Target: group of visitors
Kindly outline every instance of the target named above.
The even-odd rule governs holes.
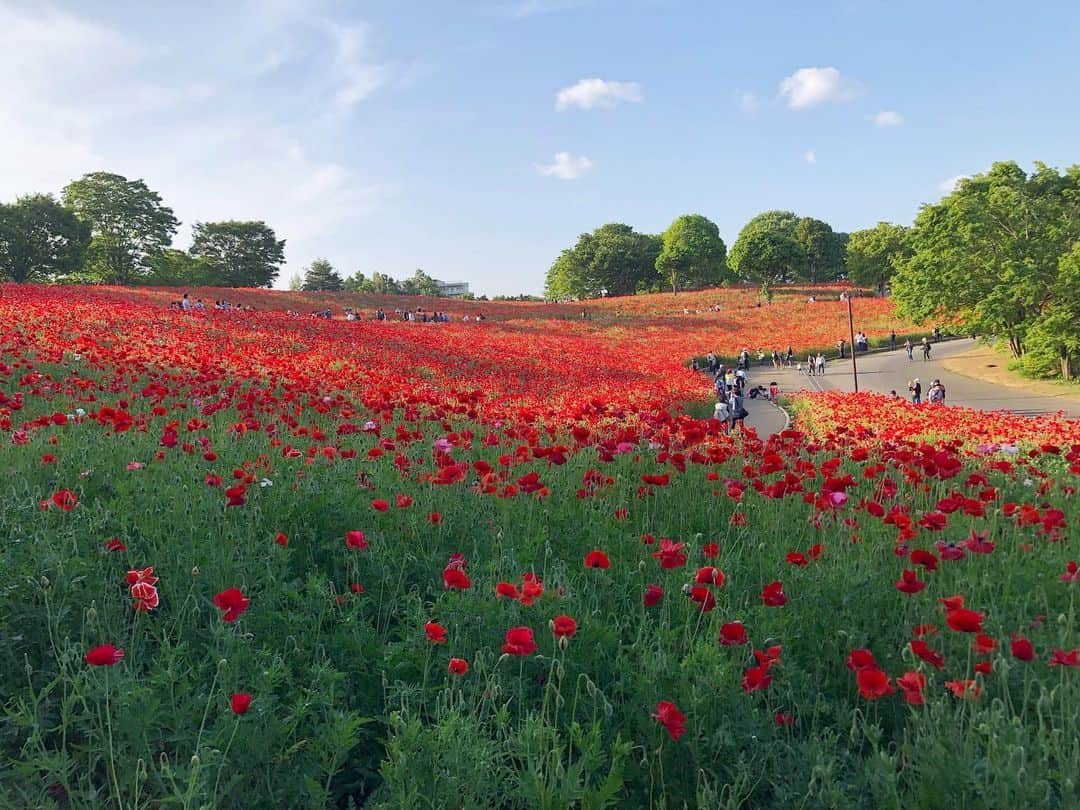
[[[826,363],[826,359],[823,353],[819,353],[815,355],[812,353],[808,355],[805,365],[805,369],[809,376],[823,376],[825,373]],[[804,364],[800,363],[797,368],[801,372],[804,368]]]
[[[923,362],[929,361],[932,347],[932,343],[924,336],[921,340],[920,345]],[[906,339],[904,346],[908,360],[913,362],[914,345],[910,339]]]
[[[188,293],[184,293],[180,299],[170,303],[169,309],[184,312],[197,312],[202,313],[207,311],[207,306],[201,297],[192,301]],[[254,312],[253,307],[241,303],[233,304],[223,299],[214,301],[213,311],[223,311]]]
[[[934,379],[930,387],[927,391],[927,401],[931,403],[940,404],[945,404],[946,396],[946,391],[944,386],[939,379]],[[908,383],[908,390],[912,403],[916,405],[921,404],[923,400],[922,397],[923,389],[919,378],[915,378]],[[894,390],[891,395],[896,396],[896,392]]]

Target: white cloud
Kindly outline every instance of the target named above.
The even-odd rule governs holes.
[[[392,74],[388,66],[376,62],[372,57],[369,26],[365,23],[337,24],[327,21],[323,27],[334,46],[334,62],[339,74],[339,87],[335,95],[335,103],[339,111],[346,111],[388,83]]]
[[[804,153],[803,157],[806,162],[810,164],[816,164],[816,155],[813,150],[809,150]]]
[[[622,102],[639,103],[644,101],[640,85],[634,82],[609,81],[596,78],[581,79],[575,84],[557,91],[555,106],[557,110],[565,110],[575,106],[587,110],[595,108],[610,109]]]
[[[893,127],[900,126],[904,121],[903,117],[896,111],[887,110],[878,112],[874,118],[875,125],[880,128]]]
[[[806,109],[823,103],[848,101],[861,94],[861,88],[857,83],[843,77],[835,67],[810,67],[799,69],[781,81],[779,91],[781,97],[787,99],[787,105],[792,109]]]
[[[759,110],[761,106],[761,101],[754,93],[738,90],[736,90],[736,96],[740,109],[745,113],[749,115],[755,115]]]
[[[962,180],[967,179],[968,175],[956,175],[958,176],[951,177],[941,182],[938,187],[941,192],[950,193],[956,190],[959,186]]]
[[[571,180],[579,178],[593,167],[592,161],[585,156],[574,156],[567,152],[560,152],[555,155],[553,164],[547,165],[540,165],[536,167],[540,174],[564,180]]]

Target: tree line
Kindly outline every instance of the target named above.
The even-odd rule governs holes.
[[[767,211],[748,221],[729,252],[714,222],[698,214],[680,215],[661,235],[641,234],[623,223],[609,223],[580,236],[576,244],[560,253],[546,275],[545,294],[551,299],[596,297],[602,295],[625,295],[669,289],[673,292],[737,282],[754,282],[767,288],[774,284],[799,281],[818,282],[847,278],[847,233],[837,232],[827,223],[811,217],[799,217],[788,211]]]
[[[662,235],[641,234],[626,224],[610,223],[580,236],[575,246],[562,251],[547,272],[545,292],[550,299],[579,298],[710,287],[728,283],[759,283],[766,297],[774,283],[846,281],[894,295],[899,313],[919,323],[950,322],[969,332],[1002,338],[1027,374],[1074,379],[1080,374],[1080,166],[1073,165],[1063,172],[1038,162],[1029,175],[1016,162],[997,162],[987,172],[963,179],[937,203],[922,206],[911,226],[883,222],[851,234],[835,231],[827,222],[786,211],[765,211],[749,220],[728,252],[716,225],[699,214],[678,217]]]
[[[33,194],[18,198],[13,204],[0,204],[0,276],[16,282],[48,282],[253,287],[271,287],[283,264],[285,243],[262,221],[195,222],[192,229],[192,246],[186,251],[171,247],[180,223],[173,212],[145,182],[106,172],[94,172],[70,183],[63,190],[59,200],[48,194]]]

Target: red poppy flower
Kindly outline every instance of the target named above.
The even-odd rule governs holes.
[[[587,568],[609,569],[611,564],[608,556],[603,551],[595,550],[586,555],[584,563]]]
[[[529,656],[538,648],[534,639],[533,632],[530,628],[518,626],[510,629],[506,632],[505,641],[501,652],[516,656]]]
[[[948,597],[940,598],[938,601],[943,605],[946,611],[956,610],[963,607],[965,600],[964,596],[960,595],[956,595]]]
[[[428,515],[428,521],[433,525],[438,525],[442,523],[443,517],[441,513],[437,512],[433,512]]]
[[[540,579],[532,572],[528,572],[522,575],[522,587],[519,599],[520,603],[525,606],[530,606],[536,602],[544,593],[544,586]]]
[[[850,671],[857,672],[866,668],[876,668],[877,664],[871,651],[866,649],[856,649],[850,653],[846,662],[846,666]]]
[[[660,539],[660,550],[652,554],[652,557],[659,560],[661,569],[670,569],[685,566],[688,557],[683,552],[686,543],[676,543],[667,538]]]
[[[360,583],[354,582],[350,584],[350,589],[353,594],[363,594],[365,590],[364,586]]]
[[[1010,643],[1010,647],[1011,655],[1018,660],[1025,661],[1032,661],[1036,657],[1033,645],[1030,640],[1018,635],[1012,635]]]
[[[65,512],[70,511],[77,505],[78,499],[75,493],[66,489],[61,489],[54,493],[51,498],[53,504]]]
[[[743,645],[747,643],[747,635],[745,627],[741,622],[734,622],[726,623],[721,626],[719,641],[723,646],[730,646]]]
[[[875,701],[896,691],[886,673],[875,667],[868,667],[857,671],[857,683],[860,695],[866,700]]]
[[[91,649],[85,655],[85,659],[86,663],[92,666],[112,666],[120,662],[124,657],[124,650],[111,644],[104,644]]]
[[[694,583],[701,585],[711,585],[719,588],[723,586],[727,577],[722,570],[712,566],[705,566],[699,568],[695,576]]]
[[[801,553],[797,552],[789,552],[786,556],[786,562],[789,564],[802,567],[809,565],[809,559]]]
[[[347,548],[361,550],[368,547],[364,532],[359,530],[346,531],[345,537],[345,541]]]
[[[953,694],[957,698],[964,698],[977,699],[981,694],[981,690],[976,681],[969,679],[964,680],[946,681],[945,685]]]
[[[940,670],[945,667],[945,659],[941,653],[929,647],[927,643],[919,638],[910,642],[910,648],[920,658],[930,664],[936,669]]]
[[[433,643],[446,643],[446,629],[442,626],[436,623],[425,623],[425,629],[426,635],[428,640]]]
[[[643,598],[643,603],[646,608],[654,607],[662,601],[664,594],[662,587],[654,584],[649,584],[646,589]]]
[[[465,659],[457,658],[451,658],[449,662],[448,669],[450,673],[459,676],[465,675],[468,671],[469,667],[468,663]]]
[[[154,585],[147,582],[137,582],[130,587],[131,596],[134,600],[133,607],[136,612],[147,612],[159,606],[159,595],[157,590]]]
[[[408,495],[398,494],[396,497],[396,502],[398,507],[403,509],[411,506],[413,502],[412,498]]]
[[[496,598],[506,597],[516,601],[520,598],[521,595],[516,585],[509,582],[499,582],[496,586]]]
[[[105,550],[111,552],[123,552],[127,550],[127,547],[119,540],[115,538],[104,541],[104,546]]]
[[[912,564],[921,566],[927,571],[932,572],[936,570],[938,566],[938,558],[930,552],[923,549],[916,549],[911,554],[909,558]]]
[[[1060,666],[1071,667],[1080,667],[1080,648],[1073,649],[1067,652],[1058,648],[1052,648],[1052,657],[1048,664],[1050,667]]]
[[[240,589],[235,587],[231,587],[213,596],[213,604],[223,611],[222,620],[229,623],[234,622],[250,607],[250,600],[244,596]]]
[[[985,614],[963,608],[948,611],[946,615],[946,622],[949,627],[955,631],[969,633],[980,633],[982,628],[982,623],[985,618]]]
[[[679,711],[675,704],[669,701],[659,701],[656,707],[656,711],[650,716],[664,726],[672,740],[676,741],[684,735],[686,730],[685,726],[686,718],[684,714]]]
[[[793,725],[795,721],[794,715],[788,712],[778,712],[774,714],[774,723],[779,726]]]
[[[275,543],[283,547],[288,547],[289,539],[287,535],[281,532],[277,532],[275,536]]]
[[[244,693],[235,693],[231,695],[231,709],[235,716],[240,716],[246,714],[250,707],[252,700],[252,695]]]
[[[719,545],[715,543],[708,543],[703,546],[702,549],[703,556],[707,559],[715,559],[719,554]]]
[[[388,502],[384,500],[380,499],[372,500],[372,508],[380,512],[385,512],[388,510],[389,506]]]
[[[577,622],[572,618],[561,614],[553,619],[551,624],[553,633],[556,637],[563,638],[571,638],[577,633]]]
[[[749,668],[744,672],[744,676],[741,682],[741,686],[744,691],[748,693],[767,690],[774,677],[770,674],[770,666],[766,664]]]
[[[246,502],[246,486],[242,483],[229,488],[225,492],[227,498],[226,507],[243,506]]]
[[[702,586],[693,586],[689,592],[689,598],[697,604],[699,609],[702,613],[711,611],[715,608],[716,602],[715,597],[709,588]]]
[[[764,586],[759,598],[766,606],[775,607],[782,606],[788,602],[788,597],[783,591],[783,586],[781,581],[775,581]]]
[[[902,695],[905,701],[911,705],[925,705],[925,699],[923,691],[926,684],[926,678],[922,673],[910,671],[900,676],[896,679],[896,684],[902,691]]]
[[[913,569],[906,569],[902,571],[902,579],[894,584],[896,589],[904,593],[911,594],[917,593],[925,589],[927,582],[918,579],[917,571]]]
[[[443,570],[443,583],[446,590],[453,589],[466,590],[471,587],[472,582],[463,569],[452,565]]]
[[[990,654],[995,650],[997,643],[994,639],[979,632],[973,642],[972,647],[973,651],[981,655],[986,655]]]
[[[1059,577],[1060,581],[1065,582],[1076,582],[1080,583],[1080,569],[1076,561],[1068,561],[1066,568],[1066,572]]]
[[[993,670],[991,661],[982,661],[974,664],[973,669],[975,673],[983,674],[987,675],[991,674]]]

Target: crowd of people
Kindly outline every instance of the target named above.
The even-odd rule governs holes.
[[[391,313],[378,307],[369,319],[381,322],[392,321],[431,323],[446,323],[452,320],[451,315],[444,311],[429,311],[417,306],[416,310],[397,308]],[[168,308],[175,311],[204,313],[210,309],[201,297],[193,300],[188,293],[184,293],[181,298],[170,303]],[[211,309],[220,312],[255,312],[254,307],[240,303],[233,304],[226,300],[215,300]],[[303,312],[287,309],[284,314],[298,318],[307,317],[331,320],[336,316],[329,305],[322,309],[313,310],[305,316]],[[349,307],[344,307],[342,315],[347,322],[362,321],[367,319],[362,311]],[[460,317],[461,322],[484,322],[487,318],[481,311],[471,316],[467,314]]]

